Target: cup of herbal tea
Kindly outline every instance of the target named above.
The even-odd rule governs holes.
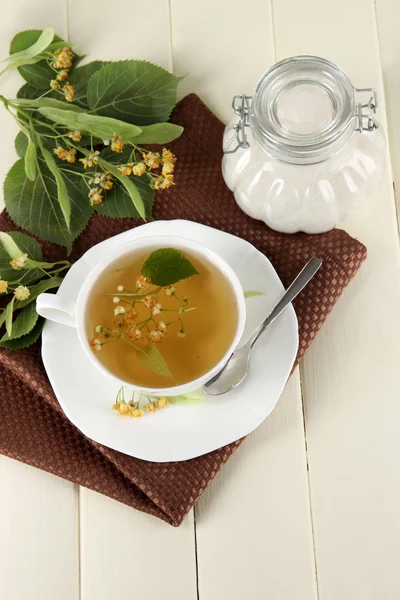
[[[243,289],[234,271],[223,258],[201,244],[184,238],[172,236],[155,236],[137,239],[122,245],[113,253],[102,261],[89,273],[79,291],[75,305],[66,306],[57,294],[41,294],[37,299],[37,313],[50,320],[76,327],[80,342],[87,355],[98,369],[122,385],[156,396],[183,394],[200,387],[222,368],[239,342],[244,329],[246,313]]]

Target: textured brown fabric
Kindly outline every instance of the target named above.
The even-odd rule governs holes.
[[[177,463],[150,463],[127,456],[89,440],[68,421],[57,402],[47,379],[40,357],[40,349],[37,345],[30,349],[12,352],[0,349],[0,452],[6,455],[97,491],[145,512],[152,514],[175,526],[179,524],[219,470],[238,446],[240,441],[193,460]],[[177,154],[176,187],[160,194],[155,205],[155,217],[159,219],[190,219],[231,233],[246,239],[269,257],[285,285],[289,284],[308,259],[315,255],[323,259],[323,267],[295,303],[299,324],[300,345],[297,362],[313,340],[344,288],[353,277],[366,256],[366,247],[339,229],[319,236],[281,234],[270,230],[263,223],[251,219],[241,212],[223,181],[220,166],[222,156],[221,145],[223,125],[195,95],[189,95],[177,105],[172,120],[186,127],[183,136],[169,147]],[[76,259],[95,243],[140,224],[133,219],[117,220],[94,216],[86,230],[75,243],[72,258]],[[64,250],[54,245],[45,243],[43,249],[47,259],[59,259],[65,256]],[[0,231],[16,229],[4,212],[0,217]]]

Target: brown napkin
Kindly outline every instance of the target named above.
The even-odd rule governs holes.
[[[242,440],[198,458],[178,463],[151,463],[133,458],[98,444],[85,437],[65,416],[55,398],[41,362],[40,347],[36,345],[23,351],[0,350],[0,452],[6,455],[97,491],[137,509],[154,515],[175,526],[179,524]],[[295,302],[299,325],[300,344],[297,362],[311,343],[346,285],[350,282],[366,256],[366,247],[339,229],[318,236],[281,234],[268,229],[265,224],[247,217],[238,207],[222,179],[221,170],[223,124],[212,114],[196,95],[189,95],[177,105],[171,120],[184,126],[185,130],[181,138],[169,146],[178,157],[175,187],[160,194],[155,205],[155,218],[160,219],[190,219],[231,233],[249,241],[269,257],[286,287],[310,257],[316,256],[324,260],[320,271]],[[72,257],[75,261],[91,246],[107,238],[141,224],[133,219],[117,220],[94,216],[86,230],[75,243]],[[45,242],[43,249],[48,261],[65,257],[64,249]],[[4,212],[0,217],[0,231],[16,229]]]

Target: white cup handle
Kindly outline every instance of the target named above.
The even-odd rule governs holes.
[[[45,293],[41,293],[36,300],[36,309],[39,315],[49,320],[72,327],[76,327],[75,310],[75,303],[64,303],[57,295]]]

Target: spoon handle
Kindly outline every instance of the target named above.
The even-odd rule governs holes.
[[[251,348],[265,330],[281,313],[303,289],[313,277],[320,267],[323,261],[314,257],[308,262],[292,283],[287,289],[281,298],[268,316],[251,338],[247,344]]]

